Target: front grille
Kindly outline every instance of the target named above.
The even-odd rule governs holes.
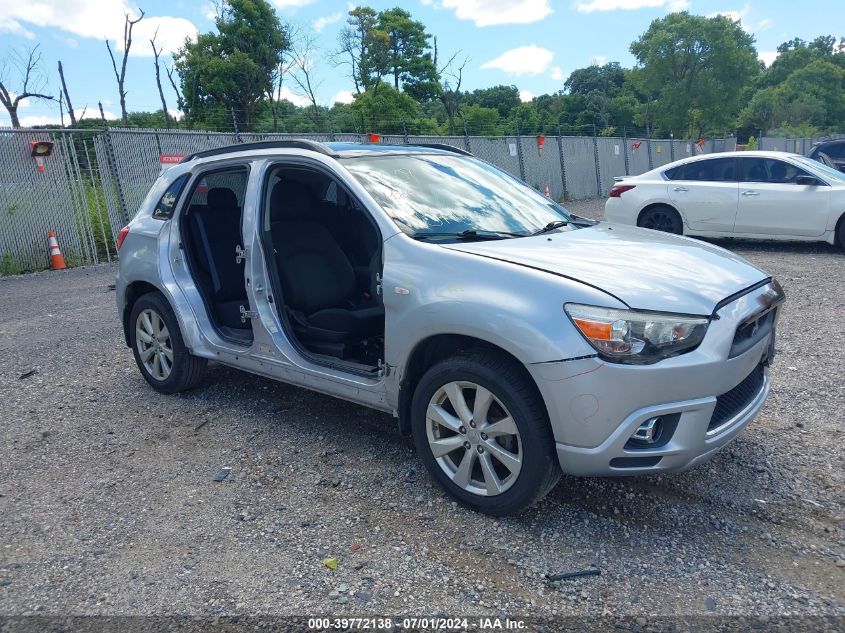
[[[764,371],[762,365],[758,365],[744,380],[731,390],[717,397],[717,402],[708,427],[708,431],[718,428],[729,420],[746,406],[755,398],[762,388],[764,380]]]

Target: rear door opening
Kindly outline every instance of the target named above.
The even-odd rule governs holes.
[[[249,345],[254,338],[250,319],[243,317],[243,312],[250,310],[246,287],[244,267],[242,225],[245,196],[249,172],[247,166],[236,166],[202,173],[194,182],[180,220],[180,233],[189,268],[201,295],[211,322],[222,337],[238,344]]]

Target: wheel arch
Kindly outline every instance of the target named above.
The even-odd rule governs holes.
[[[482,351],[504,357],[516,367],[526,378],[545,408],[545,401],[533,377],[522,362],[514,355],[498,345],[477,337],[458,334],[436,334],[419,341],[409,355],[403,372],[398,394],[399,429],[401,434],[407,436],[411,435],[411,405],[417,384],[428,369],[441,360],[468,351]]]
[[[834,232],[834,244],[841,248],[845,249],[845,243],[842,239],[843,231],[843,227],[845,224],[845,212],[843,212],[838,219],[835,225]]]
[[[677,213],[681,219],[683,227],[686,227],[686,221],[682,212],[673,204],[669,202],[659,201],[647,203],[643,208],[641,208],[637,214],[636,225],[639,226],[643,214],[649,210],[658,207],[666,207],[671,209]]]
[[[125,300],[122,315],[122,321],[125,340],[127,347],[131,347],[129,332],[130,328],[130,316],[134,305],[141,296],[151,293],[156,292],[164,295],[160,288],[146,281],[135,281],[127,285],[125,293]]]

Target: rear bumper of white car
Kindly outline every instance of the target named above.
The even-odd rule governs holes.
[[[594,357],[576,360],[531,365],[530,369],[546,402],[555,435],[557,453],[564,473],[582,476],[631,475],[685,470],[705,460],[738,435],[763,407],[770,389],[767,364],[772,360],[776,313],[771,315],[771,328],[737,353],[737,328],[760,311],[761,288],[722,308],[710,326],[702,344],[692,352],[651,365],[624,365],[606,362]],[[659,437],[649,442],[634,437],[638,430],[646,434],[650,420],[653,431],[659,428]]]

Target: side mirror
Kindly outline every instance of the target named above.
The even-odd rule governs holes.
[[[817,186],[822,183],[816,178],[812,176],[808,175],[798,175],[795,180],[795,184],[799,185],[812,186]]]

